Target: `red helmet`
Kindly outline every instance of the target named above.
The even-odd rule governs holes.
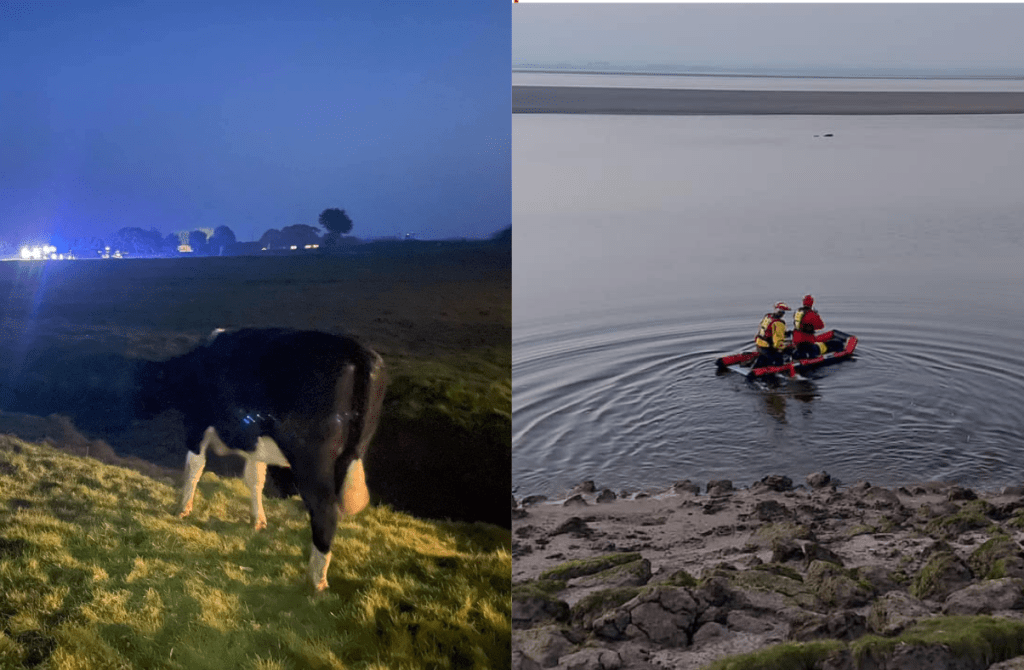
[[[811,307],[814,302],[814,297],[808,294],[803,297],[803,306],[807,307]]]
[[[774,306],[775,311],[789,311],[790,307],[786,303],[782,302],[777,302]]]

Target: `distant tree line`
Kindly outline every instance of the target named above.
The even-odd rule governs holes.
[[[256,242],[239,242],[233,230],[226,225],[178,232],[164,235],[154,228],[125,227],[106,237],[89,236],[66,240],[62,239],[52,241],[60,253],[69,252],[80,258],[90,258],[117,252],[130,256],[172,256],[184,254],[209,256],[246,254],[263,251],[302,249],[312,245],[327,249],[355,243],[354,239],[344,236],[352,230],[352,220],[343,209],[325,209],[320,215],[318,221],[324,232],[313,226],[298,224],[267,230]],[[15,255],[19,249],[8,241],[0,241],[0,255]]]

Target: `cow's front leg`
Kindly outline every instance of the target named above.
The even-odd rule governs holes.
[[[265,486],[267,464],[247,457],[244,473],[244,480],[251,492],[251,517],[256,531],[266,528],[267,522],[262,502],[262,491]]]
[[[179,512],[179,518],[186,518],[192,511],[194,497],[197,485],[205,466],[206,460],[203,454],[198,455],[189,450],[187,455],[181,502]]]

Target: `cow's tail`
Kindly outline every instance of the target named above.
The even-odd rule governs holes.
[[[374,352],[369,351],[356,379],[356,365],[347,364],[339,379],[335,395],[336,410],[340,416],[346,416],[343,443],[335,461],[335,485],[342,514],[355,514],[368,504],[369,494],[366,487],[363,461],[379,421],[387,383],[387,376],[383,359]]]

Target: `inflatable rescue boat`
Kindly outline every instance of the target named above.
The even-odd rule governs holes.
[[[845,360],[852,357],[857,344],[857,337],[837,330],[827,330],[815,336],[817,342],[826,344],[826,352],[813,358],[793,359],[794,348],[790,345],[783,353],[784,364],[777,366],[750,367],[758,357],[757,351],[738,353],[716,359],[716,364],[720,370],[727,370],[744,374],[748,379],[752,379],[769,375],[781,374],[791,377],[816,368]]]

